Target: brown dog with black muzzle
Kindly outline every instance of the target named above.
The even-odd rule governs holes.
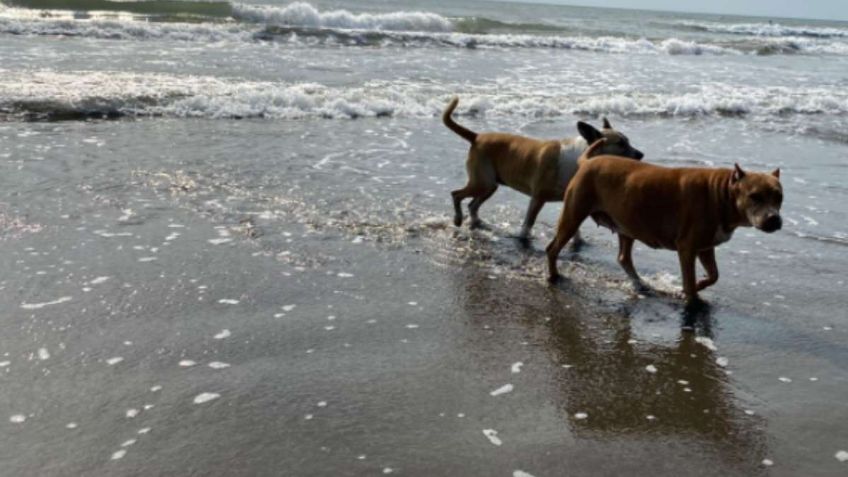
[[[641,283],[632,262],[631,253],[634,239],[653,247],[678,251],[686,304],[699,303],[698,292],[719,280],[714,248],[729,240],[737,227],[753,227],[769,233],[779,230],[783,224],[780,213],[783,197],[779,168],[770,173],[745,172],[737,163],[734,169],[668,168],[607,155],[598,155],[602,139],[590,146],[581,156],[578,170],[565,192],[564,204],[555,238],[546,249],[549,268],[549,280],[556,281],[559,277],[556,260],[561,250],[574,235],[582,222],[590,215],[598,223],[611,229],[619,235],[619,262],[633,282]],[[696,259],[700,260],[707,273],[706,278],[696,282]]]
[[[499,185],[504,185],[530,196],[531,200],[518,238],[527,241],[537,216],[546,202],[562,200],[566,187],[577,169],[577,160],[590,144],[601,138],[605,139],[599,152],[627,157],[638,160],[643,157],[643,153],[633,147],[625,135],[613,129],[605,117],[601,131],[584,122],[577,122],[579,136],[563,140],[540,140],[507,133],[476,133],[453,121],[452,114],[458,103],[458,98],[454,98],[443,112],[443,123],[457,134],[471,143],[467,159],[468,182],[464,187],[451,192],[455,213],[454,222],[457,227],[464,221],[460,203],[468,197],[472,198],[469,207],[472,228],[482,224],[478,216],[479,207],[497,190]]]

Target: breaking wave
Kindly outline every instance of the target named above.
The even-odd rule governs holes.
[[[238,20],[271,25],[285,25],[303,27],[387,31],[446,32],[454,30],[450,20],[438,14],[427,12],[410,12],[406,11],[376,14],[363,13],[355,14],[345,10],[321,12],[309,3],[297,2],[282,7],[262,6],[239,4],[232,5],[232,16]]]
[[[345,10],[321,11],[309,4],[299,2],[279,7],[207,2],[201,7],[185,6],[186,2],[159,0],[144,3],[147,7],[126,7],[140,2],[117,2],[106,0],[17,0],[16,4],[60,4],[68,8],[89,8],[103,4],[125,9],[166,14],[171,21],[148,21],[120,13],[80,15],[62,10],[42,10],[0,7],[0,34],[60,36],[118,40],[164,40],[206,42],[284,42],[290,46],[364,46],[375,47],[524,48],[572,50],[614,53],[686,55],[726,55],[755,54],[759,55],[816,54],[848,55],[848,43],[801,36],[791,37],[759,37],[713,43],[675,38],[653,39],[608,35],[567,34],[566,29],[542,24],[515,24],[477,17],[451,19],[431,12],[352,13]],[[185,15],[197,17],[204,21],[183,21]],[[224,5],[229,13],[223,17]]]
[[[0,71],[0,116],[41,120],[159,116],[181,118],[221,118],[296,119],[310,118],[345,119],[364,117],[438,117],[452,93],[459,92],[463,100],[458,114],[538,118],[583,115],[653,116],[658,117],[738,116],[837,115],[848,114],[848,92],[836,87],[742,87],[718,84],[705,86],[686,92],[647,93],[636,91],[604,95],[590,94],[558,95],[518,90],[505,92],[483,86],[473,91],[462,85],[440,85],[424,89],[401,82],[373,81],[354,87],[327,86],[315,83],[288,83],[241,81],[202,76],[185,76],[112,72],[89,72],[59,73],[47,71],[27,72]]]

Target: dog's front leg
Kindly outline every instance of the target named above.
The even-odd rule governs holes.
[[[705,279],[698,281],[696,290],[699,291],[716,283],[719,276],[717,265],[715,258],[715,249],[713,248],[712,248],[698,252],[698,256],[699,260],[707,272],[707,276]]]
[[[696,253],[691,247],[678,245],[678,253],[681,271],[683,286],[683,290],[685,297],[687,306],[695,305],[700,302],[697,292],[696,283]]]
[[[538,215],[545,203],[545,201],[536,197],[532,197],[529,204],[519,235],[519,240],[526,242],[530,239],[530,232],[536,220]]]

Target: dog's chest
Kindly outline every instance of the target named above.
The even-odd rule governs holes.
[[[713,245],[716,246],[729,241],[733,234],[733,230],[729,231],[724,230],[720,225],[716,230],[713,240]]]
[[[559,182],[563,190],[566,188],[571,179],[576,173],[578,165],[577,160],[585,147],[580,144],[563,144],[560,150],[557,166]]]

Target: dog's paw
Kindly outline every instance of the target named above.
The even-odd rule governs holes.
[[[633,288],[634,292],[640,295],[651,296],[656,296],[655,290],[643,281],[640,279],[631,281]]]
[[[532,243],[532,238],[526,235],[520,235],[516,237],[517,242],[522,246],[522,247],[527,248],[531,247]]]
[[[463,221],[463,216],[461,215],[455,215],[453,220],[453,224],[457,227],[461,226]]]
[[[553,273],[555,274],[550,274],[547,279],[548,283],[552,284],[556,284],[561,282],[562,280],[562,276],[558,273]]]
[[[477,219],[478,220],[472,220],[469,224],[469,228],[471,229],[486,230],[491,230],[491,227],[489,226],[481,220]]]

